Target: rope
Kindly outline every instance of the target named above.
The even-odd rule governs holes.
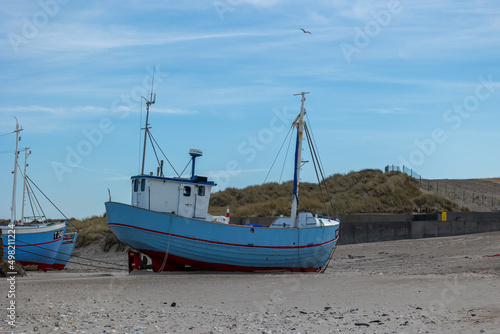
[[[279,155],[293,127],[292,125],[290,128],[290,129],[287,134],[276,156],[267,174],[263,183],[266,183],[268,177]]]
[[[31,209],[33,216],[34,219],[36,217],[35,210],[34,205],[33,207],[33,202],[31,198],[31,192],[27,191],[28,199]],[[24,219],[24,217],[21,217],[21,219]]]
[[[187,164],[183,170],[180,175],[183,175],[184,172],[187,168],[191,162],[193,160],[190,159]]]
[[[175,168],[173,166],[169,159],[167,158],[165,154],[162,150],[160,146],[156,141],[154,137],[152,135],[150,131],[148,132],[150,135],[150,139],[152,139],[156,145],[167,161],[178,177],[180,176],[177,172]]]
[[[152,136],[150,132],[148,130],[148,134],[150,139],[151,145],[157,161],[158,165],[159,166],[160,166],[160,162],[157,154],[156,151],[154,144],[152,140]]]
[[[165,256],[163,260],[162,265],[159,270],[158,273],[162,272],[163,271],[167,261],[169,252],[170,243],[171,237],[172,223],[173,219],[173,215],[170,215],[170,223],[169,234],[168,243]]]
[[[310,126],[311,130],[312,140],[313,138],[314,147],[318,147],[317,146],[313,131],[311,126]],[[318,155],[320,167],[320,170],[324,170],[324,167],[320,156]],[[310,122],[307,114],[306,113],[307,123],[305,123],[311,125],[311,122]],[[325,179],[324,175],[322,175],[323,179]]]
[[[327,194],[328,200],[332,209],[335,213],[337,216],[337,210],[333,203],[331,194],[327,185],[326,185],[324,173],[323,171],[324,169],[322,165],[321,159],[318,153],[316,148],[317,146],[314,139],[314,135],[312,132],[312,128],[310,132],[309,128],[306,122],[305,126],[306,132],[308,138],[308,142],[312,140],[312,145],[309,146],[312,147],[311,155],[313,155],[313,163],[315,159],[316,160],[318,165],[318,167],[321,177],[321,181],[320,181],[318,177],[318,181],[320,186],[320,191],[321,189],[321,183],[322,181],[324,183],[326,192]],[[328,216],[328,210],[326,210],[326,203],[324,200],[323,193],[322,195],[325,206],[325,210]]]
[[[285,167],[286,162],[287,160],[287,158],[291,144],[293,136],[290,136],[290,138],[287,150],[285,156],[285,157],[282,168],[280,176],[279,183],[281,183],[282,178]]]
[[[328,212],[325,199],[323,192],[322,186],[321,185],[321,181],[318,172],[318,168],[320,168],[318,160],[318,167],[316,164],[317,159],[316,152],[313,146],[312,145],[311,136],[306,123],[305,126],[305,131],[308,144],[310,150],[313,163],[318,182],[320,190],[320,192],[323,202],[325,211],[328,217]]]
[[[51,249],[37,245],[31,245],[34,247],[45,250],[58,253],[65,255],[69,255],[72,257],[80,259],[92,261],[100,263],[107,264],[119,267],[127,267],[125,266],[116,264],[108,262],[84,257],[62,252],[58,251],[57,252]],[[50,259],[54,258],[52,257],[42,255],[25,250],[18,248],[16,248],[16,252],[18,251]],[[91,265],[80,263],[81,262],[68,261],[68,263],[72,263],[95,267],[100,268],[110,269],[111,268],[106,267]],[[29,243],[16,239],[17,242],[23,243],[27,245],[29,245]]]
[[[75,228],[77,228],[65,214],[59,209],[37,185],[30,179],[28,175],[26,175],[27,180],[40,191],[40,192],[56,209],[68,222],[70,224]]]
[[[330,262],[333,257],[333,255],[336,249],[335,245],[326,264],[325,265],[322,269],[320,269],[319,273],[323,274],[326,270]]]
[[[85,266],[103,269],[122,269],[127,267],[123,265],[121,265],[110,263],[106,263],[117,267],[118,268],[113,268],[95,265],[82,263],[69,260],[68,259],[67,263],[71,263]],[[53,257],[51,257],[45,256],[31,252],[24,250],[21,251],[23,252],[34,255],[51,259],[55,258]],[[94,259],[88,259],[91,261],[98,262],[102,262],[104,261],[92,260]],[[78,257],[73,255],[72,257]]]
[[[28,197],[32,206],[33,207],[32,203],[36,204],[34,205],[35,208],[39,217],[44,218],[42,219],[46,220],[46,216],[42,208],[38,199],[33,191],[32,187],[30,181],[31,183],[31,181],[26,174],[26,179],[30,182],[26,182],[26,183],[28,187],[28,192],[29,196]],[[35,213],[33,212],[34,217],[35,217]],[[32,201],[32,196],[33,198],[33,202],[30,201]]]

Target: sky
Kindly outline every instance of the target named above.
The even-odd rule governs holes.
[[[0,218],[10,218],[13,177],[16,117],[22,127],[20,149],[30,148],[28,175],[66,216],[80,218],[103,214],[110,193],[114,201],[131,203],[130,177],[140,173],[142,127],[145,121],[145,98],[150,100],[153,75],[156,101],[151,105],[149,119],[152,134],[178,173],[189,163],[189,148],[202,149],[205,155],[197,160],[197,174],[208,176],[219,185],[213,191],[292,179],[291,153],[286,155],[289,129],[300,109],[300,96],[292,95],[307,91],[305,108],[326,175],[394,165],[410,168],[425,178],[477,178],[500,177],[500,65],[500,2],[491,0],[417,1],[367,1],[340,0],[318,1],[251,0],[167,1],[96,1],[44,0],[36,1],[5,1],[0,8],[0,177],[4,189],[0,194]],[[316,177],[311,162],[303,166],[301,181],[314,182]],[[156,160],[148,145],[145,171],[156,171]],[[50,218],[61,217],[50,205],[43,207]],[[176,175],[166,162],[165,175]],[[276,163],[265,180],[276,156]],[[303,159],[309,160],[306,148]]]

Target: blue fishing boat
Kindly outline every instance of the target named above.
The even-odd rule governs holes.
[[[20,140],[19,134],[23,129],[19,125],[16,118],[16,143],[15,158],[13,190],[10,224],[0,226],[4,251],[4,259],[10,261],[19,263],[24,266],[31,266],[41,270],[47,270],[52,268],[62,245],[68,223],[67,221],[59,222],[39,222],[35,221],[28,224],[24,224],[24,189],[23,190],[23,217],[20,221],[16,221],[16,192],[18,161],[18,144]],[[24,178],[25,182],[23,188],[26,188],[26,162],[25,167]]]
[[[53,269],[61,270],[64,269],[71,257],[75,246],[78,234],[78,230],[73,232],[66,232],[64,236],[62,244],[54,262]]]
[[[297,132],[291,217],[279,217],[268,227],[233,225],[228,223],[226,217],[213,217],[208,212],[211,190],[216,184],[203,176],[195,175],[195,160],[204,154],[201,150],[191,148],[191,177],[164,177],[162,163],[158,169],[157,176],[144,174],[145,146],[143,151],[142,173],[131,178],[132,194],[132,201],[130,205],[111,201],[105,202],[108,224],[119,240],[152,259],[152,271],[207,270],[238,271],[296,271],[315,272],[324,270],[331,257],[339,236],[340,221],[330,218],[321,218],[306,212],[297,212],[299,183],[302,161],[301,157],[305,110],[304,105],[305,93],[301,93],[302,103],[300,113],[294,123]],[[148,124],[149,108],[155,101],[151,92],[151,98],[146,103],[147,108],[144,144],[148,135]],[[133,253],[129,263],[133,269],[135,260]],[[140,267],[148,267],[140,260]],[[141,254],[136,254],[135,258],[140,258]]]
[[[17,262],[24,266],[33,266],[37,269],[42,270],[47,270],[52,268],[62,244],[67,225],[67,221],[58,223],[42,223],[30,225],[11,225],[1,226],[4,251],[4,259]]]

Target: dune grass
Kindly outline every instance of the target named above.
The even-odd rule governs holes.
[[[101,216],[94,216],[80,220],[72,219],[71,222],[79,231],[76,246],[74,247],[78,248],[87,246],[95,242],[102,242],[103,250],[107,252],[115,245],[119,244],[119,249],[123,249],[124,245],[118,239],[108,226],[106,216],[105,214]]]
[[[125,245],[119,241],[115,235],[108,226],[106,216],[105,214],[101,216],[94,216],[80,220],[73,218],[68,219],[70,223],[68,230],[75,226],[79,231],[75,247],[77,248],[84,247],[96,242],[102,244],[103,250],[107,252],[115,245],[119,245],[118,249],[123,250]],[[10,220],[0,220],[0,223],[4,223],[7,224]],[[47,221],[61,221],[61,219],[50,219]]]
[[[346,175],[336,174],[327,178],[320,188],[317,184],[301,183],[299,190],[299,210],[304,210],[322,215],[329,214],[388,213],[396,214],[429,213],[461,209],[454,203],[437,195],[423,195],[417,185],[417,181],[404,173],[396,172],[384,173],[379,170],[367,169],[357,172],[351,172]],[[272,183],[240,189],[230,188],[213,194],[210,203],[210,213],[214,215],[225,215],[226,208],[230,206],[231,216],[277,216],[281,214],[288,215],[291,209],[292,181],[280,184]],[[325,189],[329,188],[329,194]],[[326,209],[324,203],[328,203]]]

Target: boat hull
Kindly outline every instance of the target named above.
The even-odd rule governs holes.
[[[47,270],[52,268],[63,241],[64,236],[67,224],[65,221],[58,223],[25,225],[17,225],[13,230],[6,226],[2,226],[2,238],[4,250],[4,259],[9,259],[9,254],[14,255],[14,260],[24,266],[35,266],[40,270]]]
[[[65,233],[62,244],[54,262],[53,269],[61,270],[65,268],[65,267],[72,255],[76,243],[78,232],[68,232],[70,233]]]
[[[108,224],[120,241],[151,257],[154,271],[167,271],[191,269],[233,271],[298,271],[315,272],[324,267],[328,261],[338,240],[338,225],[303,228],[270,228],[223,224],[204,220],[187,218],[171,214],[157,212],[115,202],[106,202],[106,209]]]

